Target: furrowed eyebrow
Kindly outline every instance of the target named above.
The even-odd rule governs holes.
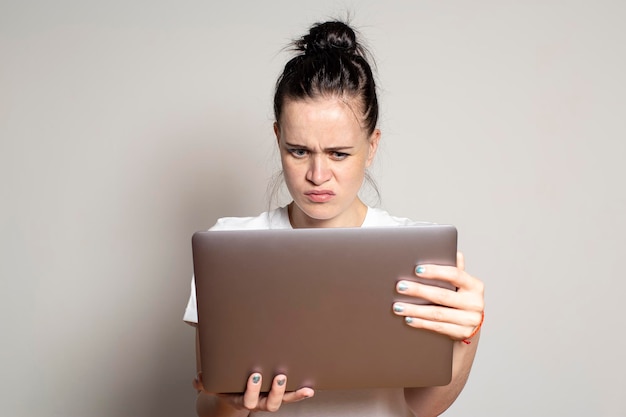
[[[306,149],[306,146],[297,144],[289,143],[290,142],[285,142],[285,145],[289,147],[298,148]]]
[[[345,146],[343,147],[335,147],[327,148],[326,151],[335,152],[339,152],[349,150],[351,150],[355,148],[350,146]]]
[[[352,146],[337,146],[339,147],[334,147],[326,148],[325,151],[328,152],[340,152],[354,149],[354,147]],[[306,146],[302,145],[285,142],[285,145],[293,148],[308,149]]]

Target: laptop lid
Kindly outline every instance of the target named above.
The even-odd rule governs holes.
[[[268,391],[274,374],[287,374],[287,390],[294,390],[305,386],[317,389],[348,389],[445,385],[451,381],[453,340],[445,336],[407,326],[402,318],[392,313],[393,301],[424,302],[396,293],[395,286],[399,279],[418,280],[413,271],[417,264],[431,263],[454,266],[456,260],[457,230],[452,226],[438,225],[399,227],[211,231],[195,233],[192,239],[202,371],[205,389],[210,392],[242,392],[250,373],[259,372],[264,375],[262,390]],[[448,283],[435,283],[446,288]]]

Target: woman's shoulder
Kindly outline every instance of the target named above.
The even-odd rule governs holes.
[[[368,211],[362,227],[401,226],[413,226],[434,224],[430,222],[417,221],[404,217],[393,216],[383,209],[372,207],[368,207]]]
[[[260,215],[252,217],[225,217],[219,218],[214,226],[210,229],[211,231],[222,230],[249,230],[272,229],[278,229],[291,228],[291,227],[286,206],[272,210],[260,214]]]

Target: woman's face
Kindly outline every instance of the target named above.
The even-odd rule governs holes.
[[[361,225],[367,211],[366,207],[357,196],[364,179],[366,168],[370,166],[376,152],[381,133],[377,128],[371,136],[362,126],[357,105],[350,105],[337,98],[320,98],[302,100],[288,100],[284,103],[282,117],[274,126],[279,148],[286,184],[294,202],[290,208],[291,223],[295,227],[356,227]]]

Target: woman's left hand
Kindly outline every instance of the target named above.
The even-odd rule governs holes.
[[[427,264],[417,266],[416,275],[421,278],[438,280],[448,282],[457,288],[456,292],[451,290],[407,280],[400,280],[395,287],[398,293],[423,299],[435,305],[423,305],[407,303],[394,303],[393,308],[394,313],[405,318],[406,323],[410,326],[429,330],[446,335],[455,340],[464,340],[470,337],[481,323],[484,309],[484,284],[478,279],[465,272],[464,258],[462,252],[457,252],[457,267]]]

